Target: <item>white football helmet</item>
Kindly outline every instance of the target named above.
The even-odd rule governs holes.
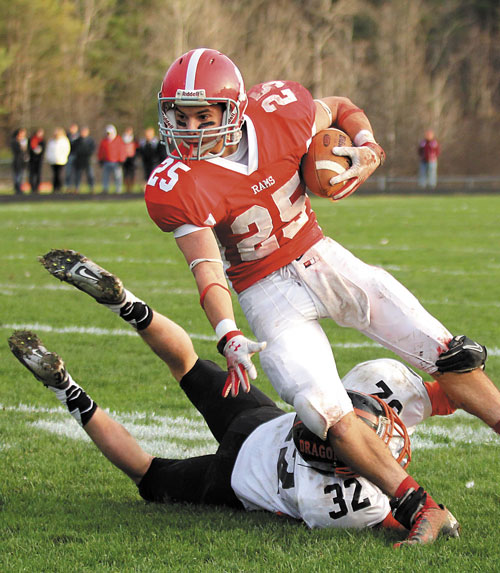
[[[192,50],[181,56],[170,66],[164,78],[158,97],[159,119],[159,131],[169,157],[201,160],[220,156],[228,145],[237,144],[241,139],[244,114],[248,101],[241,73],[234,63],[225,55],[215,50],[201,48]],[[219,104],[224,108],[221,126],[193,130],[178,127],[175,115],[175,106],[205,106]],[[222,140],[222,148],[215,153],[209,151]],[[195,136],[198,144],[186,143],[185,138],[192,142]]]
[[[342,383],[347,390],[352,390],[376,396],[382,400],[397,413],[411,435],[417,425],[430,416],[432,412],[432,405],[423,381],[422,377],[406,365],[398,360],[386,358],[381,358],[360,363],[350,370],[342,379]]]

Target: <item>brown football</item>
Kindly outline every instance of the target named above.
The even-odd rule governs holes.
[[[315,195],[328,198],[335,200],[334,196],[346,183],[345,181],[333,186],[330,185],[330,180],[334,177],[342,173],[351,166],[350,158],[346,157],[334,155],[331,150],[335,147],[345,147],[352,146],[352,142],[348,135],[339,129],[333,128],[328,128],[317,133],[313,138],[307,153],[302,157],[301,169],[303,179],[308,189]]]

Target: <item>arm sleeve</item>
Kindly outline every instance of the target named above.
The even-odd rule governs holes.
[[[424,384],[430,399],[432,407],[432,411],[431,416],[440,415],[449,415],[455,412],[456,408],[444,392],[437,381],[431,382],[424,382]]]
[[[195,225],[189,224],[183,224],[175,229],[173,232],[174,238],[178,238],[204,229],[206,227],[200,227]]]

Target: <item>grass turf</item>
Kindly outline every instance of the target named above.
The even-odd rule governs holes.
[[[183,505],[160,506],[144,504],[130,481],[103,459],[54,399],[11,355],[5,341],[15,327],[33,326],[47,346],[63,356],[71,372],[101,406],[114,410],[154,454],[173,447],[185,457],[216,447],[164,366],[118,318],[82,294],[50,277],[35,258],[55,246],[79,250],[120,276],[128,288],[183,326],[192,335],[198,354],[223,364],[215,349],[213,333],[199,305],[195,284],[171,236],[160,233],[148,219],[143,202],[112,201],[53,204],[5,204],[0,211],[1,261],[0,290],[0,330],[4,343],[0,343],[0,458],[0,570],[5,571],[333,571],[496,571],[500,554],[496,532],[500,512],[498,439],[477,420],[463,416],[429,421],[422,430],[427,444],[415,450],[410,472],[458,517],[464,530],[461,539],[399,552],[390,549],[397,536],[387,532],[326,530],[310,531],[300,524],[259,512],[252,514]],[[414,292],[452,332],[466,333],[489,347],[488,373],[500,381],[500,306],[498,285],[500,281],[500,196],[437,196],[433,197],[355,197],[337,204],[313,199],[322,229],[366,261],[386,268]],[[323,322],[334,349],[341,375],[360,360],[391,355],[356,332]],[[198,432],[191,440],[169,431],[169,423],[183,415]],[[277,397],[259,368],[258,387]],[[245,320],[237,308],[238,324],[248,332]]]

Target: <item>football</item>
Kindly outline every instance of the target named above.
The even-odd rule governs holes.
[[[343,195],[336,197],[336,193],[338,193],[346,183],[345,181],[335,185],[330,185],[330,180],[334,177],[342,173],[351,166],[351,160],[347,157],[334,155],[331,150],[335,147],[343,147],[352,146],[352,142],[348,135],[339,129],[333,128],[328,128],[317,133],[313,138],[307,153],[302,157],[301,169],[303,179],[307,187],[314,195],[329,198],[333,201],[341,199]]]

